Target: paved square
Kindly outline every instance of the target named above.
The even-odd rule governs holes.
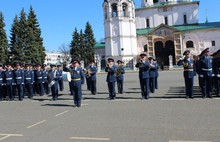
[[[202,99],[198,87],[195,87],[195,99],[185,99],[183,77],[182,71],[162,71],[159,77],[159,88],[154,94],[150,94],[150,100],[141,100],[140,90],[137,72],[125,74],[125,93],[117,95],[117,99],[112,101],[107,99],[108,96],[106,78],[106,74],[104,73],[97,76],[98,95],[90,95],[89,91],[85,90],[86,85],[83,86],[83,104],[81,108],[77,108],[73,107],[73,98],[69,94],[68,84],[65,82],[65,92],[60,92],[59,101],[49,101],[52,96],[35,96],[33,101],[26,99],[22,102],[17,101],[11,102],[0,102],[0,133],[7,134],[20,134],[23,136],[12,136],[3,138],[8,135],[0,135],[0,141],[5,142],[78,142],[104,141],[117,142],[220,142],[220,110],[220,102],[219,98],[209,99]],[[197,77],[195,79],[195,86],[198,86]]]

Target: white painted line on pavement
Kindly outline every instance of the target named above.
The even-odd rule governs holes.
[[[20,134],[0,134],[0,136],[4,136],[1,138],[0,137],[0,141],[10,137],[20,137],[24,135]]]
[[[28,129],[34,127],[43,123],[47,121],[46,120],[42,120],[44,121],[41,121],[32,125],[31,125],[25,128],[27,128]]]
[[[188,141],[176,140],[171,140],[168,142],[213,142],[211,141]]]
[[[172,99],[160,99],[163,100],[175,101],[179,101],[188,100],[184,98],[185,99],[181,98],[177,99],[174,99],[170,98]]]
[[[65,111],[54,116],[57,117],[64,114],[68,112],[68,111],[69,110]]]
[[[92,141],[90,140],[97,141],[110,141],[110,138],[98,138],[84,137],[70,137],[70,139],[77,140],[89,140]]]
[[[122,101],[126,102],[135,101],[135,99],[115,99],[114,101],[113,99],[113,103],[115,101],[119,101],[124,102]]]

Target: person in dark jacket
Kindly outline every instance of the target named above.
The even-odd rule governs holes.
[[[215,53],[213,53],[212,57],[213,55],[213,62],[212,60],[213,66],[212,64],[213,72],[214,85],[216,96],[219,97],[220,97],[220,50],[216,51]]]
[[[123,63],[124,65],[124,62],[120,60],[117,61],[118,65],[116,71],[116,77],[117,81],[118,93],[123,94],[123,90],[124,78],[125,71],[124,67]]]
[[[56,69],[56,65],[51,64],[50,67],[51,65],[51,69],[48,73],[48,78],[49,86],[51,89],[52,94],[52,98],[51,101],[57,101],[58,97],[58,84],[59,74],[57,70]]]
[[[26,69],[24,73],[24,80],[25,86],[27,93],[29,99],[33,99],[33,91],[34,77],[34,73],[30,68],[31,65],[29,64],[24,65],[26,66]]]
[[[187,50],[183,53],[184,56],[183,57],[179,59],[178,64],[179,66],[182,65],[184,69],[183,75],[184,77],[185,85],[186,99],[189,98],[193,99],[194,97],[193,89],[194,79],[195,74],[194,69],[194,63],[193,59],[190,58],[190,52],[191,51]]]
[[[3,94],[4,92],[3,90],[4,86],[3,88],[4,82],[4,75],[3,64],[0,64],[0,101],[4,100],[3,99]]]
[[[9,101],[13,101],[15,96],[13,89],[13,86],[15,82],[14,80],[14,76],[12,68],[12,65],[9,63],[6,64],[7,67],[6,71],[4,73],[4,79],[6,84],[6,88],[7,94],[9,98]]]

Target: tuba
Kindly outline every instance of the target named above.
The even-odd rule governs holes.
[[[122,65],[119,65],[116,70],[116,77],[119,77],[121,74],[121,69]]]

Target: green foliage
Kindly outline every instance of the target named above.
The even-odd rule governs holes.
[[[5,25],[4,21],[4,17],[1,11],[0,13],[0,58],[1,56],[0,61],[0,63],[3,63],[8,60],[8,47],[9,47],[6,33],[4,29]]]
[[[76,28],[73,34],[72,39],[70,46],[70,53],[73,59],[83,60],[85,64],[89,63],[89,61],[94,60],[94,51],[93,47],[94,47],[96,41],[95,40],[93,32],[91,25],[87,21],[84,33],[83,32],[81,29],[79,34]]]

